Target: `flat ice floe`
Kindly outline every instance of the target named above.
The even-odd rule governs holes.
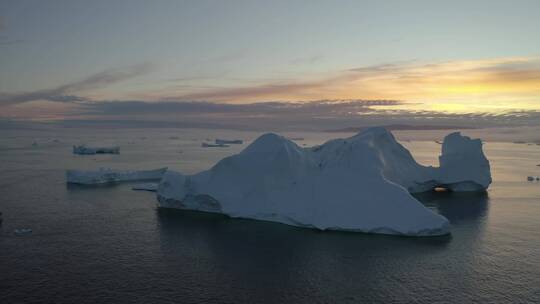
[[[481,142],[452,132],[443,142],[440,168],[420,166],[412,157],[408,150],[399,144],[390,132],[382,128],[371,128],[349,138],[332,140],[322,145],[310,148],[302,148],[284,137],[274,134],[264,134],[237,155],[226,157],[209,170],[193,175],[186,175],[171,171],[166,172],[158,187],[158,199],[160,207],[187,209],[220,213],[235,217],[257,219],[325,230],[340,230],[413,236],[445,235],[449,233],[449,221],[425,207],[408,193],[431,190],[436,187],[445,187],[453,191],[484,191],[491,182],[489,163],[483,154]]]
[[[158,184],[156,183],[146,183],[142,184],[134,185],[132,188],[132,190],[139,191],[143,191],[156,192],[158,187]]]
[[[218,147],[220,148],[225,147],[229,147],[229,145],[221,143],[215,143],[215,144],[203,142],[201,145],[201,147],[207,148]]]
[[[226,144],[224,145],[233,144],[243,144],[243,140],[237,139],[230,140],[224,139],[215,139],[215,144]]]
[[[130,181],[156,180],[160,180],[168,168],[163,168],[152,170],[142,170],[138,171],[122,170],[117,170],[106,168],[101,168],[95,171],[73,170],[66,170],[66,179],[67,183],[89,185],[103,184]]]
[[[85,145],[81,145],[79,146],[73,146],[73,153],[76,154],[84,155],[103,154],[119,154],[120,152],[120,147],[116,146],[106,147],[90,147]]]

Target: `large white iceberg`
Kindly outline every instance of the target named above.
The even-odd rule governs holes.
[[[106,147],[90,147],[83,144],[84,145],[77,146],[73,146],[73,153],[76,154],[86,155],[101,154],[119,154],[120,152],[120,147],[116,146]]]
[[[96,171],[70,170],[66,170],[66,179],[67,183],[89,185],[112,183],[128,181],[156,180],[160,180],[168,168],[163,168],[152,170],[131,171],[129,170],[117,170],[106,168],[101,168]]]
[[[430,190],[436,187],[445,187],[454,191],[484,191],[491,182],[489,163],[483,154],[481,142],[453,133],[445,138],[439,168],[420,166],[408,151],[396,141],[391,133],[382,128],[371,128],[350,138],[332,140],[320,146],[303,149],[280,135],[266,134],[260,137],[240,153],[223,159],[209,170],[188,176],[168,170],[158,186],[158,199],[160,207],[187,209],[228,214],[232,217],[251,218],[325,230],[340,230],[416,236],[439,235],[450,233],[448,220],[425,207],[408,193]]]

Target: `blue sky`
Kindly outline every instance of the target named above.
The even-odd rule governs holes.
[[[61,95],[75,95],[87,100],[143,100],[147,101],[178,100],[217,101],[231,103],[276,100],[307,100],[343,98],[394,99],[425,102],[437,109],[457,110],[472,101],[480,108],[538,109],[540,93],[535,88],[540,82],[540,42],[538,38],[540,1],[153,1],[23,1],[0,1],[0,101],[20,100],[18,94],[48,91],[106,73],[118,73],[124,76],[92,85],[53,91]],[[370,70],[369,79],[349,75],[358,68]],[[395,79],[417,77],[421,70],[422,81],[404,83]],[[425,87],[427,78],[446,85]],[[458,83],[452,75],[466,75]]]

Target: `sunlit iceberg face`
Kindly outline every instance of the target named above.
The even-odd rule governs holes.
[[[188,176],[169,171],[164,176],[158,188],[158,198],[161,207],[188,209],[222,213],[235,217],[251,218],[325,230],[340,230],[414,236],[443,235],[449,233],[449,224],[447,219],[429,210],[408,193],[430,190],[443,187],[456,191],[485,190],[491,181],[488,162],[483,155],[481,143],[454,132],[445,138],[440,168],[420,166],[406,148],[400,145],[390,132],[382,128],[371,128],[350,138],[331,140],[322,145],[310,148],[301,148],[293,142],[275,134],[266,134],[261,136],[239,154],[224,158],[209,170]],[[468,167],[461,172],[458,167],[460,163]]]

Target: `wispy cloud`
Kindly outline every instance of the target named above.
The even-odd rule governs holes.
[[[394,99],[426,102],[433,105],[451,103],[469,104],[473,102],[478,106],[499,106],[510,102],[518,107],[540,108],[540,104],[534,102],[540,95],[540,58],[527,57],[523,58],[504,58],[483,60],[453,61],[423,64],[416,62],[404,62],[352,68],[344,71],[323,75],[314,80],[286,80],[253,85],[219,88],[176,87],[169,90],[161,91],[153,95],[156,100],[194,100],[244,102],[273,99],[286,100],[298,100],[322,98],[335,99]]]
[[[147,64],[121,69],[108,70],[79,81],[48,89],[16,94],[0,94],[0,105],[14,105],[36,100],[44,100],[66,105],[75,105],[66,116],[90,117],[94,119],[117,116],[122,118],[180,120],[188,123],[218,121],[227,125],[233,122],[251,126],[264,122],[268,126],[275,124],[313,126],[325,123],[325,128],[342,127],[383,119],[392,119],[393,123],[423,121],[434,121],[447,124],[467,122],[485,125],[496,124],[535,123],[540,106],[540,60],[536,58],[503,58],[499,59],[464,61],[454,61],[423,64],[416,62],[404,62],[352,68],[310,80],[285,80],[233,87],[217,87],[198,85],[197,78],[189,79],[189,85],[176,85],[154,92],[142,92],[143,97],[138,96],[117,100],[94,97],[91,101],[85,94],[97,89],[147,73],[152,67]],[[283,100],[280,102],[262,102],[269,100]]]
[[[148,73],[152,70],[154,65],[146,63],[123,68],[109,69],[90,76],[82,80],[65,84],[54,88],[40,90],[20,93],[0,93],[0,105],[10,105],[39,100],[44,100],[58,102],[80,102],[87,99],[75,94],[81,91],[98,89]]]
[[[16,45],[25,42],[23,39],[13,38],[11,38],[7,35],[2,33],[7,31],[7,24],[4,17],[0,16],[0,47],[7,46]]]
[[[297,95],[295,99],[298,99],[298,95],[306,96],[301,93],[310,90],[320,89],[322,85],[318,82],[300,82],[296,83],[278,83],[254,86],[227,88],[222,88],[207,90],[201,92],[189,93],[180,95],[166,96],[160,99],[165,100],[204,100],[227,101],[235,101],[265,99],[284,97],[292,93]]]
[[[264,102],[241,104],[237,104],[213,102],[191,102],[169,101],[154,102],[140,101],[105,101],[82,104],[87,114],[92,113],[110,115],[127,114],[174,113],[179,113],[187,115],[193,114],[202,115],[221,115],[234,114],[263,116],[282,115],[289,115],[293,117],[308,116],[312,117],[354,115],[367,112],[372,111],[374,107],[380,107],[400,105],[403,102],[394,100],[317,100],[313,101],[293,102]]]

